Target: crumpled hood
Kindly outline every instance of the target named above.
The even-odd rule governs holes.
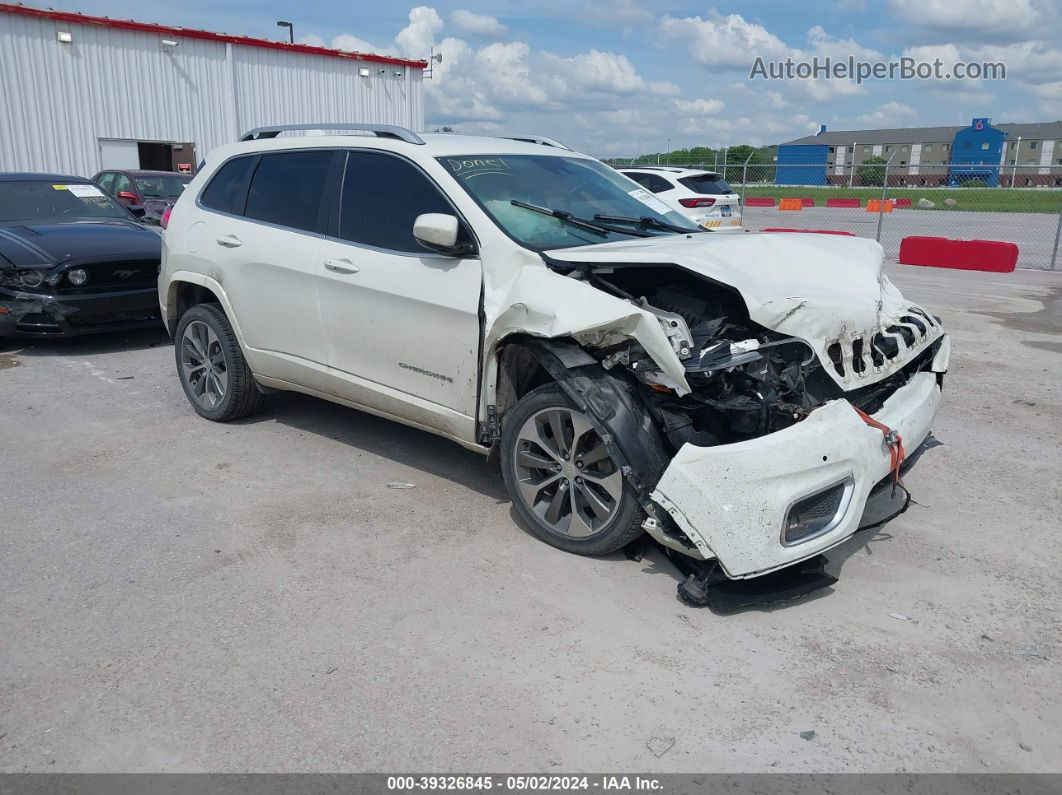
[[[877,242],[854,237],[800,233],[747,233],[735,236],[700,233],[592,245],[546,252],[546,256],[563,262],[594,264],[622,263],[656,265],[674,264],[738,291],[745,301],[751,319],[769,329],[807,341],[815,351],[827,372],[846,390],[870,384],[897,370],[943,334],[943,330],[924,309],[906,301],[884,273],[884,252]],[[870,359],[870,341],[879,333],[898,340],[899,354],[879,364]],[[914,335],[914,345],[908,345],[898,327],[910,328]],[[828,351],[834,345],[842,366],[838,367]],[[916,324],[910,322],[911,309],[919,310]]]

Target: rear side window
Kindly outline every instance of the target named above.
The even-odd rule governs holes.
[[[703,174],[682,178],[677,181],[695,193],[706,195],[715,195],[733,193],[732,189],[726,181],[721,178],[719,174]]]
[[[649,188],[649,175],[641,173],[627,172],[622,172],[628,177],[647,189]]]
[[[413,238],[413,225],[417,216],[426,213],[455,214],[454,210],[431,181],[413,165],[394,156],[364,152],[349,152],[341,199],[339,237],[350,242],[396,251],[423,253],[428,251]],[[459,239],[466,239],[467,232],[463,229]]]
[[[333,156],[333,150],[311,150],[263,155],[251,179],[244,214],[247,218],[307,231],[316,231],[318,227],[318,216],[327,176]]]
[[[658,193],[671,190],[674,186],[664,178],[656,174],[638,173],[627,173],[628,176],[653,193]]]
[[[111,193],[113,188],[113,183],[116,175],[112,172],[106,172],[99,177],[97,184],[106,192]]]
[[[234,204],[241,195],[250,169],[255,160],[254,155],[232,159],[224,164],[213,177],[200,197],[200,202],[203,206],[223,212],[230,213],[234,212]]]

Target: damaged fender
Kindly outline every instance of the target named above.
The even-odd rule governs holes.
[[[505,337],[518,333],[545,339],[568,337],[588,347],[602,347],[628,340],[636,340],[667,377],[678,394],[688,394],[690,389],[685,377],[685,369],[656,317],[652,313],[606,293],[578,279],[558,274],[546,268],[540,259],[528,253],[528,262],[518,266],[497,284],[490,277],[490,271],[485,272],[483,304],[485,319],[484,367],[488,389],[482,409],[495,402],[493,392],[497,379],[497,364],[493,352]]]
[[[638,491],[642,504],[648,504],[648,494],[668,463],[659,434],[649,414],[644,408],[632,384],[609,375],[599,363],[575,345],[557,340],[533,341],[523,343],[585,415],[598,433],[625,478]]]

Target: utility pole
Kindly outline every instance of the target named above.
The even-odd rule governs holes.
[[[1020,154],[1020,145],[1022,138],[1019,134],[1015,148],[1014,162],[1012,172],[1011,188],[1016,187],[1016,172],[1018,161]]]

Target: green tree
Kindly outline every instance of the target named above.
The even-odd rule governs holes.
[[[879,156],[873,156],[863,161],[861,165],[856,169],[856,175],[859,186],[880,186],[884,184],[887,160]]]

